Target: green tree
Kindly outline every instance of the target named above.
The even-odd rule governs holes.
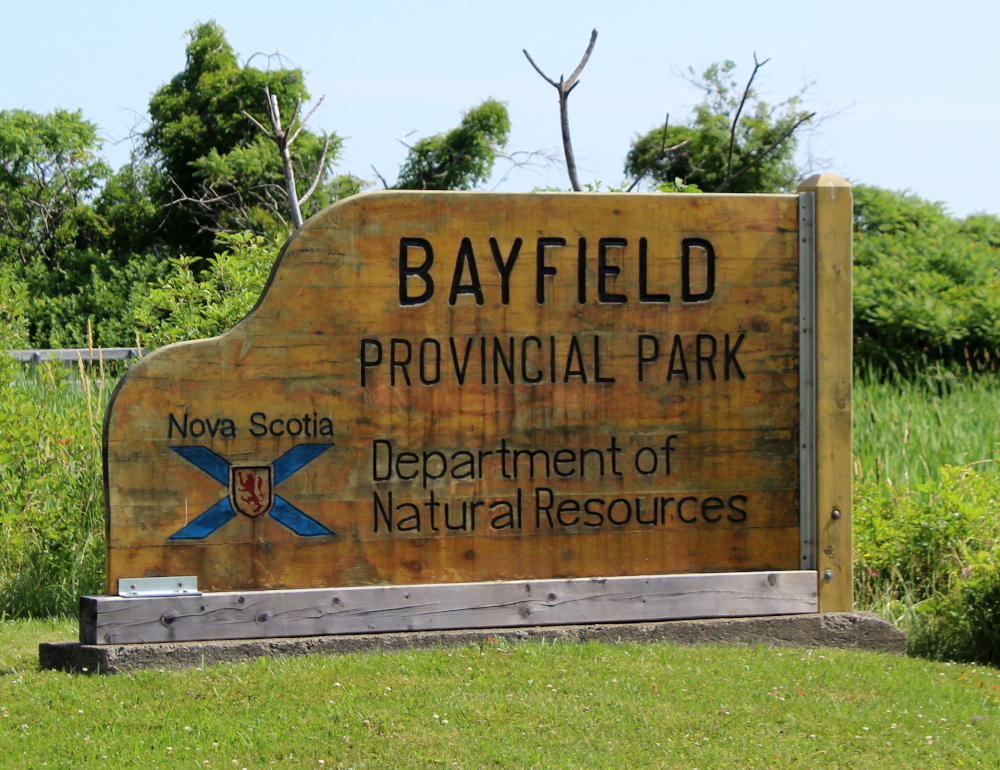
[[[110,174],[110,169],[97,155],[101,145],[95,125],[83,119],[81,113],[60,110],[44,115],[24,110],[0,110],[0,260],[27,266],[37,263],[42,270],[51,271],[60,269],[71,251],[90,248],[107,230],[107,225],[89,204],[100,185]]]
[[[46,115],[20,110],[0,112],[0,281],[5,285],[0,294],[0,321],[15,331],[18,343],[51,346],[86,343],[88,319],[95,323],[122,315],[131,283],[155,272],[153,264],[134,260],[130,250],[107,251],[116,240],[125,240],[130,222],[118,222],[110,209],[93,206],[100,185],[105,182],[104,196],[115,183],[108,166],[97,155],[100,145],[96,127],[77,112],[58,110]]]
[[[800,108],[800,97],[796,96],[773,106],[761,100],[752,86],[757,72],[764,63],[755,61],[755,68],[745,87],[741,89],[733,74],[736,66],[732,61],[711,64],[699,78],[691,69],[692,82],[703,92],[703,101],[694,108],[691,119],[683,125],[658,127],[635,139],[625,161],[625,173],[634,180],[649,175],[661,185],[694,185],[706,192],[788,192],[794,190],[799,174],[792,158],[797,145],[796,131],[815,115]]]
[[[71,290],[63,290],[58,286],[44,286],[39,283],[32,284],[26,316],[30,322],[31,340],[34,346],[55,348],[68,347],[86,347],[90,344],[105,347],[130,346],[135,344],[137,329],[131,315],[135,295],[144,293],[148,284],[154,282],[168,270],[169,262],[150,255],[132,255],[120,265],[109,255],[97,254],[89,262],[79,261]]]
[[[130,162],[125,164],[106,181],[94,204],[95,211],[108,225],[98,242],[101,249],[116,255],[126,255],[160,251],[156,247],[159,229],[163,223],[165,213],[163,207],[154,202],[164,197],[163,187],[165,180],[155,167],[134,152]]]
[[[407,190],[468,190],[490,178],[497,155],[506,145],[510,129],[509,115],[505,104],[493,99],[488,99],[464,113],[459,126],[450,131],[421,139],[412,146],[402,167],[395,188]]]
[[[151,124],[143,136],[147,155],[163,175],[163,182],[151,188],[155,203],[168,208],[162,235],[167,244],[184,253],[207,257],[212,252],[216,233],[247,229],[275,234],[287,231],[289,208],[281,158],[273,145],[257,129],[247,113],[259,122],[268,122],[265,89],[274,97],[283,114],[292,114],[295,103],[309,99],[301,69],[260,70],[240,63],[221,26],[212,21],[189,30],[185,69],[154,94],[149,105]],[[291,153],[297,177],[312,179],[318,171],[322,183],[339,152],[341,141],[336,135],[319,136],[303,130]],[[330,197],[321,192],[313,196],[308,213],[324,205]],[[322,152],[328,138],[330,150]]]
[[[15,265],[0,263],[0,343],[3,347],[20,348],[28,343],[28,332],[27,313],[30,301],[27,285],[20,279]]]

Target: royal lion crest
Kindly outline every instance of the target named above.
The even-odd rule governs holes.
[[[272,480],[272,471],[271,466],[258,466],[242,467],[233,465],[230,469],[230,477],[229,490],[231,503],[235,511],[250,517],[255,517],[268,513],[273,505]]]

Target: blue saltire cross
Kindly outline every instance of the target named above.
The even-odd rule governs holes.
[[[213,533],[236,516],[228,495],[171,536],[169,540],[200,539]],[[335,534],[279,496],[274,494],[274,501],[268,515],[298,535],[308,537],[322,536]],[[230,481],[230,463],[206,447],[200,446],[174,446],[170,448],[211,477],[228,488]],[[334,444],[302,444],[294,447],[273,462],[273,485],[277,486],[332,446]]]

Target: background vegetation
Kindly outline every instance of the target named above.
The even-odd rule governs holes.
[[[1000,663],[1000,474],[997,465],[1000,436],[1000,384],[994,375],[925,377],[907,381],[894,376],[882,382],[869,374],[856,380],[854,407],[854,465],[855,602],[858,607],[875,610],[907,632],[911,653],[942,659]]]
[[[855,359],[860,368],[875,367],[913,374],[939,363],[973,372],[995,371],[1000,359],[1000,219],[993,215],[977,214],[959,220],[949,217],[941,204],[929,202],[909,193],[895,193],[859,184],[855,189]]]

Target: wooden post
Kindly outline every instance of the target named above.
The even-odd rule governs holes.
[[[816,556],[820,612],[844,612],[853,610],[851,484],[851,451],[852,331],[852,195],[849,183],[836,175],[818,174],[804,181],[798,188],[799,193],[813,193],[815,198],[816,310],[816,438],[817,454],[816,504],[817,526]]]

